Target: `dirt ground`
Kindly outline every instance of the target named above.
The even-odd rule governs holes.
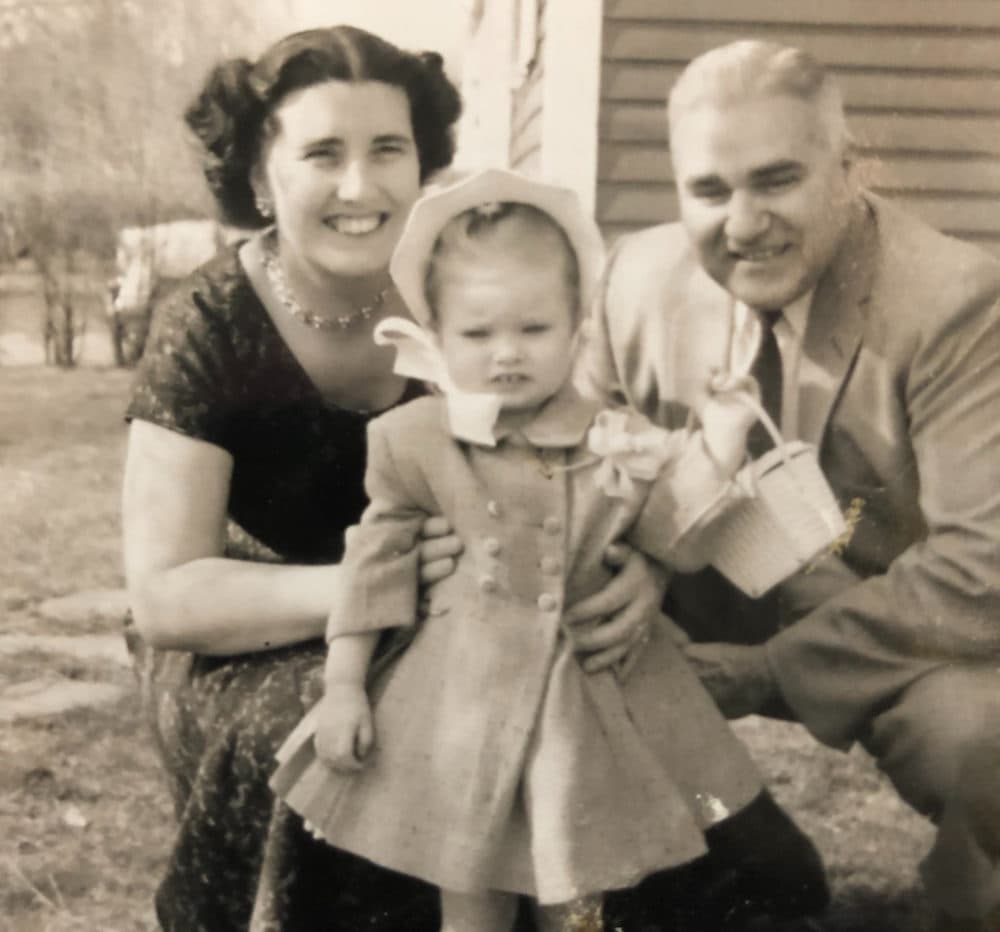
[[[0,932],[142,932],[156,929],[150,901],[170,844],[172,815],[150,742],[141,722],[130,671],[102,657],[81,660],[40,649],[0,656],[0,689],[45,676],[120,684],[127,692],[113,704],[0,725]],[[120,418],[130,375],[116,370],[86,369],[66,372],[38,367],[0,368],[0,610],[0,633],[52,634],[116,633],[121,619],[110,617],[72,623],[44,618],[38,609],[44,599],[85,590],[121,585],[118,503],[124,436]],[[780,799],[815,840],[827,863],[836,901],[822,925],[827,932],[922,932],[927,916],[915,869],[932,836],[929,825],[901,803],[860,751],[845,755],[817,746],[799,727],[751,719],[738,724]]]

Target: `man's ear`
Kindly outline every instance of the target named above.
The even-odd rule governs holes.
[[[874,182],[878,166],[871,158],[862,156],[853,140],[848,139],[844,144],[840,157],[840,161],[846,193],[852,198],[864,188],[871,187]]]
[[[853,182],[858,172],[858,167],[861,160],[857,145],[852,138],[847,138],[843,143],[840,161],[844,172],[849,182]]]

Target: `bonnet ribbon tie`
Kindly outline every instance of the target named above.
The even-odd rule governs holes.
[[[496,394],[467,392],[457,387],[448,373],[444,359],[433,337],[426,330],[410,320],[400,317],[387,317],[374,328],[373,337],[376,344],[393,346],[396,350],[394,372],[402,376],[430,382],[436,385],[444,395],[451,432],[457,439],[485,446],[496,446],[494,428],[501,409],[501,398]]]

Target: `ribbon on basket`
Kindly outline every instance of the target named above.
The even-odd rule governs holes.
[[[608,497],[627,498],[633,494],[636,480],[651,481],[656,478],[666,463],[680,455],[687,435],[682,431],[669,431],[655,426],[639,415],[606,410],[597,415],[587,435],[588,449],[601,459],[594,478],[597,484]]]
[[[739,405],[758,419],[763,410],[758,401],[759,392],[756,380],[750,374],[723,370],[717,370],[712,373],[709,382],[710,401],[721,404],[720,399],[724,398]],[[723,472],[728,472],[722,465],[722,461],[729,458],[723,456],[714,448],[715,436],[718,432],[718,427],[709,422],[710,414],[707,406],[701,412],[701,416],[704,446],[709,455],[716,463],[718,469]],[[745,496],[752,497],[756,490],[748,469],[745,467],[735,472],[731,480],[739,487]]]
[[[468,392],[459,388],[450,377],[443,357],[432,335],[412,321],[401,317],[387,317],[374,328],[373,337],[376,344],[393,346],[396,350],[394,372],[405,377],[431,382],[439,388],[445,397],[451,433],[458,439],[486,446],[496,446],[494,428],[501,409],[501,399],[497,394]]]

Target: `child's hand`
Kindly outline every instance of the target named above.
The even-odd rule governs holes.
[[[318,723],[314,741],[318,757],[334,770],[344,773],[357,772],[364,768],[367,757],[374,743],[374,728],[369,700],[362,686],[358,684],[328,684],[318,712]]]
[[[753,409],[740,400],[740,396],[748,395],[756,399],[759,393],[755,380],[748,376],[736,378],[722,373],[714,375],[710,384],[711,395],[701,411],[701,417],[704,440],[710,452],[725,472],[732,473],[738,468],[744,458],[747,436],[757,417]]]

